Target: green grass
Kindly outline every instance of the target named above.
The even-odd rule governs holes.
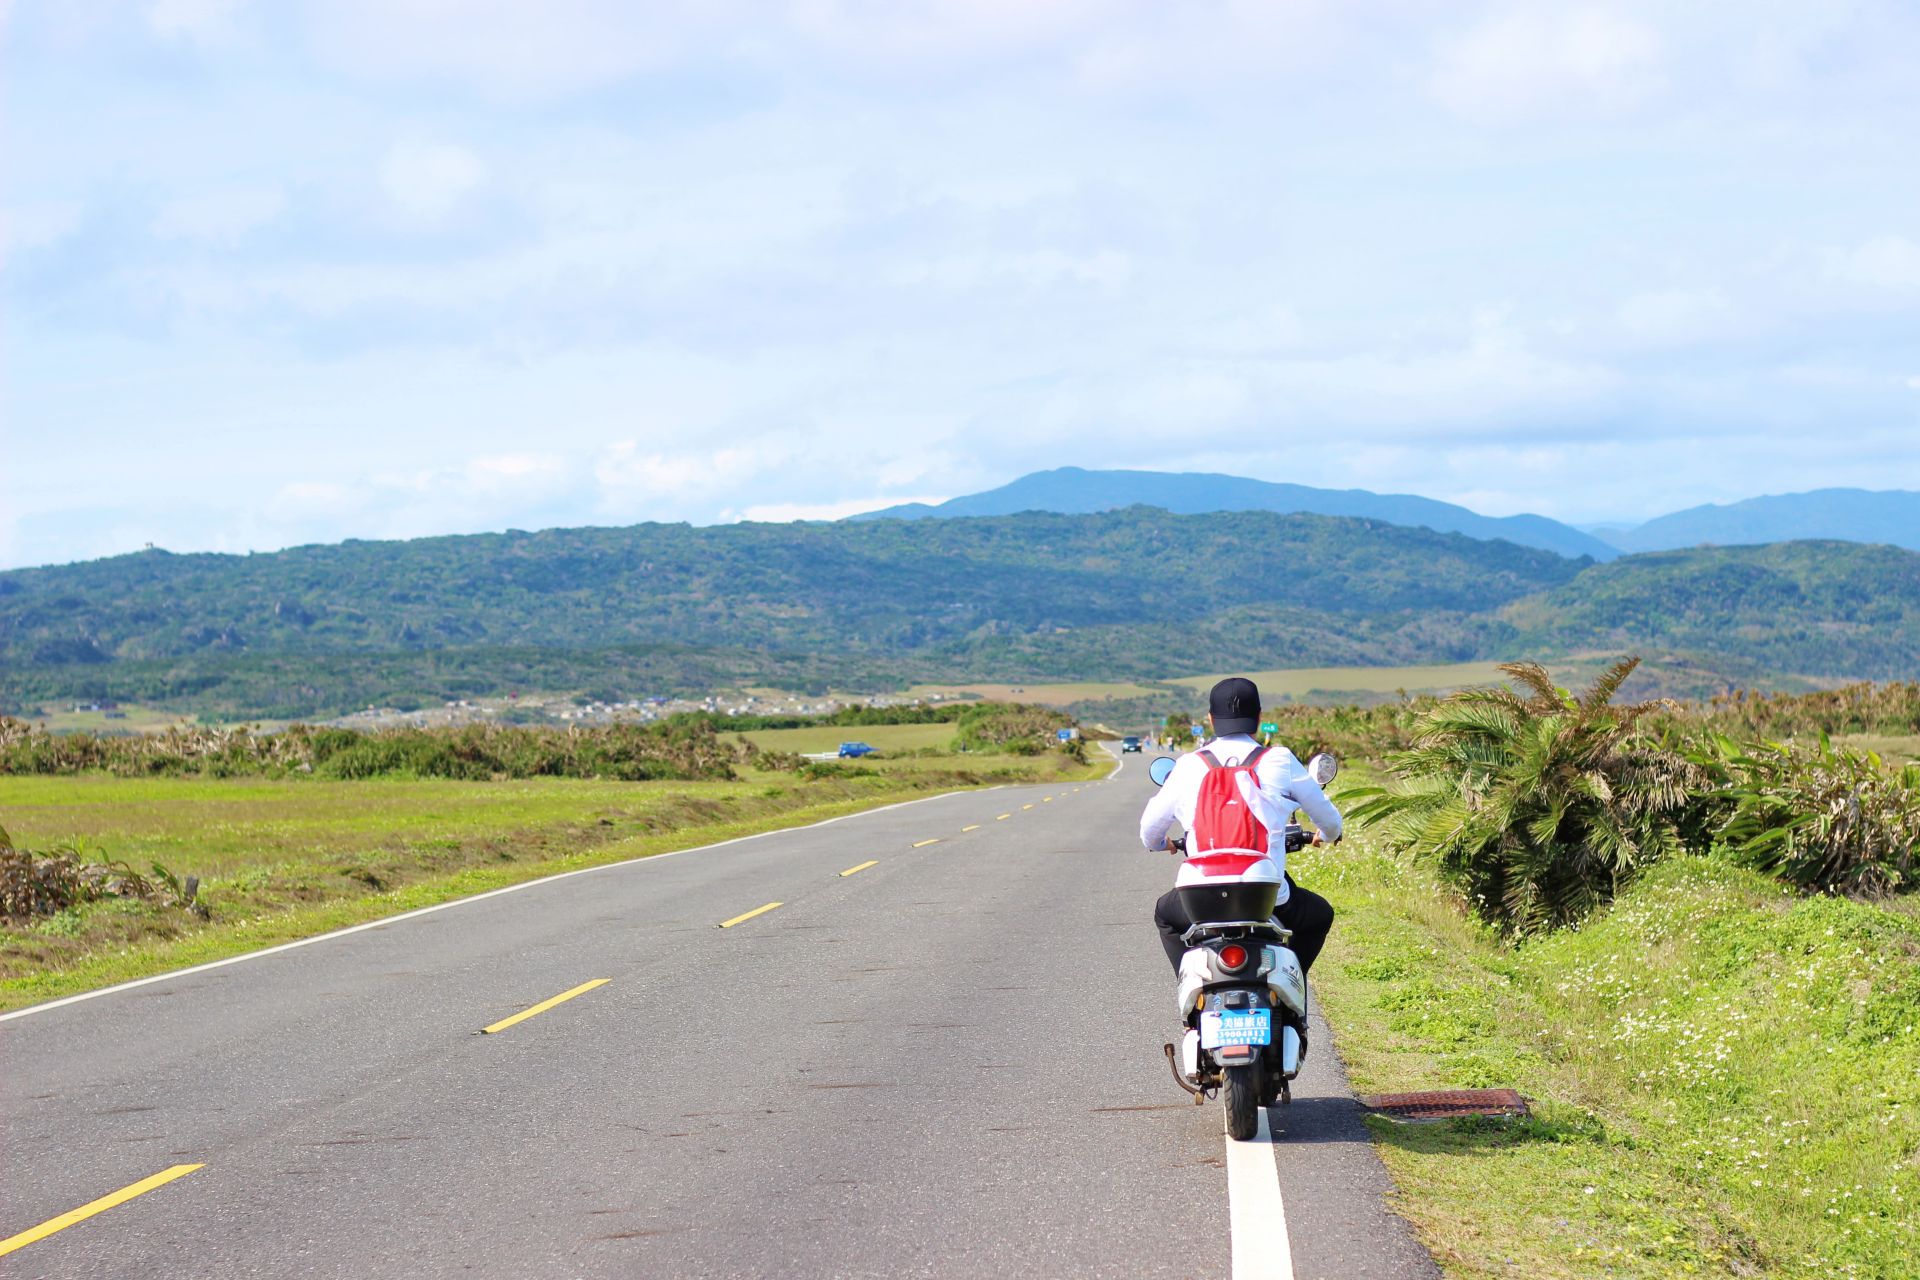
[[[1911,1276],[1920,1174],[1920,923],[1910,911],[1784,893],[1777,883],[1719,862],[1687,857],[1656,867],[1597,919],[1513,950],[1469,921],[1426,873],[1388,858],[1360,840],[1299,855],[1292,870],[1335,903],[1341,921],[1313,977],[1358,1092],[1513,1085],[1534,1102],[1531,1120],[1408,1126],[1370,1120],[1405,1212],[1450,1276]]]
[[[913,759],[813,779],[791,773],[758,773],[734,782],[605,782],[547,778],[504,782],[121,778],[100,775],[0,777],[0,812],[16,846],[34,848],[77,839],[93,850],[141,869],[156,859],[183,878],[196,874],[213,921],[204,923],[182,908],[117,898],[93,903],[39,921],[0,921],[0,1009],[12,1008],[238,953],[561,871],[649,855],[840,815],[913,795],[1005,782],[1075,780],[1103,775],[1111,762],[1080,766],[1058,753],[1035,757],[983,756]]]
[[[175,725],[193,725],[197,719],[191,715],[132,704],[122,704],[119,708],[121,718],[109,718],[108,713],[99,711],[89,712],[73,711],[70,703],[64,707],[56,704],[49,708],[51,714],[39,723],[54,732],[129,733],[157,732]]]
[[[772,730],[754,730],[739,734],[764,749],[806,754],[835,751],[841,742],[862,741],[882,752],[947,748],[953,741],[958,730],[952,721],[922,724],[808,727]]]
[[[1265,696],[1300,698],[1312,693],[1391,693],[1403,689],[1409,692],[1441,692],[1469,686],[1496,684],[1505,678],[1492,661],[1454,664],[1392,667],[1320,667],[1287,669],[1247,673]],[[1204,692],[1224,675],[1187,676],[1170,681]]]
[[[1031,682],[916,685],[908,689],[905,696],[923,699],[939,693],[950,697],[969,695],[991,701],[1040,704],[1059,707],[1087,701],[1148,696],[1155,691],[1146,686],[1128,682],[1049,682],[1043,680]]]
[[[1920,760],[1920,735],[1893,736],[1869,734],[1835,735],[1833,740],[1836,744],[1875,752],[1893,765]]]

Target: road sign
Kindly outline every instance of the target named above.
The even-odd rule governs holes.
[[[1191,730],[1192,736],[1196,738],[1204,738],[1204,733],[1203,727],[1199,725],[1192,725]]]
[[[1074,731],[1069,728],[1062,728],[1057,730],[1057,739],[1061,742],[1068,742],[1074,739]]]
[[[1278,728],[1277,722],[1264,722],[1260,724],[1259,729],[1262,734],[1273,734],[1277,732]]]

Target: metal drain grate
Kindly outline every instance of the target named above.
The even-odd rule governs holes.
[[[1433,1091],[1376,1095],[1360,1098],[1361,1103],[1370,1110],[1396,1119],[1421,1121],[1473,1116],[1499,1116],[1522,1117],[1528,1114],[1527,1104],[1516,1091],[1510,1088]]]

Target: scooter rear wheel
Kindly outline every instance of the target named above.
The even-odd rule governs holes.
[[[1228,1135],[1237,1140],[1247,1140],[1256,1136],[1260,1106],[1259,1089],[1259,1071],[1256,1065],[1226,1067],[1224,1074],[1223,1098],[1226,1109],[1226,1127]]]

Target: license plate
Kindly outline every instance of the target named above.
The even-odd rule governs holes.
[[[1267,1009],[1221,1010],[1202,1012],[1200,1021],[1201,1047],[1208,1049],[1243,1045],[1262,1046],[1270,1044],[1272,1039],[1272,1013]]]

